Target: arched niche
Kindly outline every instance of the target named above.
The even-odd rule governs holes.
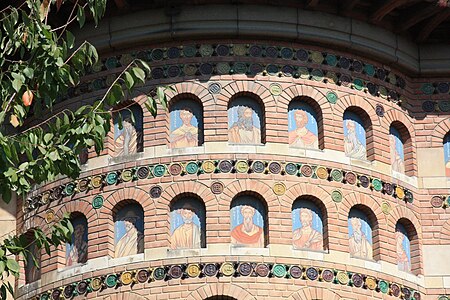
[[[267,244],[267,211],[265,203],[257,196],[252,194],[240,194],[233,199],[230,209],[231,231],[231,244],[236,247],[264,248]]]
[[[194,147],[202,145],[204,141],[203,108],[200,102],[190,98],[183,97],[173,100],[169,108],[170,114],[170,148],[176,149],[177,148],[181,148]]]
[[[344,145],[345,155],[353,159],[363,160],[372,159],[366,154],[372,152],[368,151],[373,147],[372,142],[372,133],[371,131],[372,127],[369,116],[361,108],[351,107],[344,112],[343,119],[344,141]]]
[[[373,260],[373,249],[374,245],[373,232],[374,227],[368,216],[364,210],[362,210],[362,207],[356,206],[350,210],[348,218],[349,253],[351,257],[360,258],[369,260]]]
[[[264,110],[261,103],[252,97],[241,95],[239,95],[230,100],[228,108],[228,140],[230,144],[253,145],[259,145],[265,143],[265,137]]]
[[[400,133],[397,128],[391,125],[390,128],[389,133],[391,166],[392,171],[401,173],[405,173],[404,152],[404,142],[402,137]]]
[[[402,123],[398,121],[394,121],[390,126],[389,135],[390,147],[391,163],[392,171],[405,174],[411,177],[414,173],[414,161],[412,140],[409,132],[406,126]]]
[[[294,148],[323,149],[323,133],[322,116],[319,105],[310,98],[302,97],[304,98],[296,98],[289,103],[288,110],[288,120],[289,142],[290,147]]]
[[[446,177],[450,177],[450,132],[445,135],[443,142],[444,151],[444,155],[445,171]]]
[[[65,256],[66,260],[66,266],[71,266],[86,263],[88,258],[88,231],[87,220],[85,216],[80,213],[71,214],[71,222],[73,226],[74,230],[70,243],[66,243],[66,252]]]
[[[38,248],[34,238],[34,230],[32,229],[26,233],[26,237],[28,244],[26,248],[25,263],[25,283],[31,283],[36,281],[41,278],[41,252]]]
[[[131,203],[125,205],[118,210],[114,216],[114,245],[115,253],[114,257],[123,257],[138,254],[144,252],[144,216],[142,207],[136,203]]]
[[[292,244],[294,249],[302,250],[323,251],[327,248],[326,215],[325,207],[323,205],[319,205],[318,200],[313,197],[306,196],[302,196],[295,200],[292,206],[292,223],[293,237]]]
[[[411,221],[405,218],[400,218],[396,224],[395,231],[396,259],[398,268],[400,271],[411,272],[415,274],[420,274],[420,248],[418,236],[416,229]]]
[[[114,132],[113,157],[116,157],[130,155],[143,151],[143,115],[141,107],[136,104],[121,109],[113,114]]]
[[[206,247],[206,215],[204,203],[196,197],[191,195],[184,195],[174,200],[170,206],[170,246],[172,250],[189,249],[197,249]]]

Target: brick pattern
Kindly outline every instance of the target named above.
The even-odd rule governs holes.
[[[374,259],[396,264],[395,247],[395,227],[398,221],[405,226],[411,239],[413,274],[423,274],[422,245],[450,244],[450,216],[442,209],[432,208],[429,204],[430,194],[450,194],[448,189],[418,189],[402,182],[415,194],[414,203],[410,204],[373,191],[335,182],[317,185],[317,181],[305,177],[293,178],[277,175],[219,173],[215,174],[187,175],[175,179],[169,176],[124,183],[117,186],[105,186],[101,192],[94,190],[76,194],[72,199],[65,198],[58,203],[51,203],[31,213],[24,213],[18,200],[18,232],[24,232],[35,227],[46,228],[45,213],[50,208],[59,216],[66,212],[83,214],[88,221],[89,259],[114,255],[114,213],[128,203],[138,203],[144,210],[145,249],[169,248],[169,215],[171,203],[186,195],[194,195],[204,202],[206,213],[206,245],[230,242],[230,204],[235,197],[243,193],[256,195],[268,205],[268,244],[292,245],[291,209],[295,200],[305,197],[318,205],[324,217],[325,248],[334,251],[348,252],[348,237],[347,220],[350,209],[357,207],[367,213],[373,226],[374,244]],[[161,83],[173,85],[174,91],[168,91],[169,105],[183,99],[193,99],[203,105],[205,142],[226,142],[228,138],[227,110],[231,101],[240,95],[251,96],[264,110],[265,143],[288,144],[288,126],[287,115],[289,103],[296,99],[307,101],[318,115],[320,149],[344,151],[342,118],[345,111],[350,110],[363,114],[366,124],[368,161],[390,164],[389,137],[389,126],[396,126],[405,138],[405,163],[407,176],[417,176],[416,148],[440,148],[444,137],[450,130],[448,116],[439,113],[424,115],[421,110],[422,96],[408,92],[410,97],[403,109],[388,100],[346,87],[288,77],[264,76],[258,75],[251,79],[245,75],[212,76],[204,81],[191,80],[182,82],[167,79]],[[298,282],[275,278],[204,278],[145,285],[138,290],[122,287],[119,292],[106,290],[103,294],[90,294],[88,298],[107,299],[206,299],[215,295],[225,295],[237,299],[339,299],[347,298],[374,299],[370,291],[348,287],[329,286],[320,282]],[[148,164],[187,161],[191,159],[238,159],[291,160],[278,154],[207,154],[183,155],[116,163],[86,172],[82,176],[91,176],[101,173]],[[144,107],[145,97],[137,97],[122,105],[139,104],[143,109],[144,137],[144,150],[156,146],[167,145],[169,140],[169,113],[158,107],[159,114],[154,118]],[[47,274],[65,267],[65,247],[60,247],[48,255],[42,252],[42,273]],[[356,172],[367,173],[367,168],[343,166],[338,163],[302,157],[305,162],[339,168],[349,168]],[[215,180],[223,181],[226,189],[219,196],[210,192],[210,184]],[[71,279],[103,275],[107,272],[118,272],[125,267],[117,267],[113,270],[101,270],[78,275]],[[100,193],[105,197],[104,206],[98,210],[92,209],[91,198]],[[102,155],[110,155],[113,150],[113,132],[109,132]],[[285,195],[277,196],[272,192],[274,182],[283,182],[287,188]],[[161,198],[152,199],[148,192],[156,183],[164,189]],[[219,82],[222,87],[220,94],[211,94],[207,88],[210,82]],[[276,81],[284,89],[279,96],[271,95],[269,87]],[[330,193],[338,188],[344,196],[341,203],[332,202]],[[329,104],[325,95],[332,90],[340,97],[336,104]],[[428,289],[416,288],[431,295],[450,293],[450,290]],[[62,179],[44,185],[38,192],[47,190],[67,181]],[[381,118],[375,114],[375,104],[384,105],[385,115]],[[393,210],[387,215],[381,211],[381,202],[388,202]],[[390,176],[371,170],[369,175],[391,181]],[[49,288],[69,283],[68,279],[50,284]],[[23,273],[18,281],[19,287],[25,283]],[[145,89],[162,82],[150,81]],[[21,298],[26,299],[33,293],[33,288]],[[72,104],[68,103],[68,107],[76,107],[76,98]],[[338,263],[332,266],[346,268]],[[91,150],[88,156],[95,157]],[[391,278],[398,283],[400,278]],[[360,272],[367,273],[362,267]],[[383,299],[393,298],[386,295]]]

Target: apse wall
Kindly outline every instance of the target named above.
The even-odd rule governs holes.
[[[50,252],[38,254],[42,268],[26,268],[17,284],[20,299],[125,299],[209,299],[215,295],[241,299],[442,299],[450,293],[450,271],[445,262],[450,259],[450,223],[446,208],[450,205],[449,154],[449,78],[418,78],[414,63],[386,64],[361,43],[354,51],[340,49],[338,36],[325,45],[297,37],[289,41],[269,36],[262,38],[249,32],[239,37],[186,35],[176,41],[155,36],[135,39],[146,25],[136,17],[135,30],[112,30],[133,41],[115,51],[103,49],[103,58],[56,109],[71,108],[97,99],[122,69],[135,58],[147,61],[153,69],[146,82],[120,106],[112,109],[111,131],[105,141],[105,150],[97,157],[92,150],[85,153],[82,175],[74,181],[62,178],[42,186],[18,203],[18,231],[32,233],[32,228],[49,225],[67,212],[71,213],[75,227],[73,242]],[[154,119],[146,108],[144,93],[161,84],[168,86],[169,108],[158,107],[158,114]],[[266,27],[253,20],[246,20],[260,32]],[[102,26],[96,38],[102,45]],[[367,25],[370,32],[378,30]],[[398,52],[411,50],[406,46]]]

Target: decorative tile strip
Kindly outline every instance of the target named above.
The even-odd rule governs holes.
[[[80,191],[75,188],[77,182],[85,181],[89,182],[87,189],[95,190],[108,185],[117,185],[130,180],[139,180],[156,177],[198,175],[206,173],[247,173],[276,174],[286,176],[306,177],[320,180],[335,181],[343,184],[356,185],[363,188],[368,188],[410,203],[414,201],[413,192],[399,185],[366,175],[344,170],[322,166],[290,162],[267,161],[257,160],[206,160],[202,161],[174,162],[167,164],[157,164],[137,167],[133,169],[125,169],[121,171],[115,171],[80,179],[55,188],[35,196],[28,197],[24,203],[24,209],[30,211],[57,199],[73,196]],[[439,206],[450,206],[450,196],[434,196],[431,202],[433,206],[437,208],[437,197],[443,201]],[[159,186],[153,186],[148,193],[153,198],[159,198],[163,189]],[[274,192],[279,195],[285,194],[285,185],[281,184],[273,187]],[[219,186],[211,188],[217,193],[221,192]],[[339,195],[334,195],[335,201],[340,199]],[[60,195],[56,198],[52,197],[55,193]],[[102,206],[93,203],[97,208]],[[129,175],[123,177],[125,172]]]
[[[217,262],[215,263],[194,263],[178,264],[124,271],[120,273],[113,273],[103,276],[95,277],[72,283],[46,291],[31,299],[38,300],[60,300],[63,293],[64,298],[69,299],[79,296],[84,296],[92,292],[101,292],[107,289],[116,289],[127,285],[148,284],[156,281],[165,280],[205,277],[238,277],[242,276],[263,277],[274,277],[286,279],[318,281],[328,282],[358,288],[369,289],[379,293],[388,294],[400,299],[409,300],[421,300],[421,294],[417,291],[402,285],[362,274],[348,271],[333,269],[322,269],[318,267],[305,267],[298,265],[293,265],[247,262]],[[447,296],[440,296],[437,300],[448,300]]]
[[[435,208],[442,208],[446,209],[446,208],[450,207],[450,195],[436,195],[431,198],[430,201],[431,206]]]
[[[378,67],[361,61],[330,53],[325,53],[303,49],[265,45],[255,45],[239,44],[219,45],[204,44],[200,45],[178,46],[163,49],[159,48],[140,51],[106,58],[97,64],[89,71],[91,74],[109,70],[119,69],[127,65],[130,59],[138,58],[148,62],[152,65],[151,79],[157,79],[201,75],[247,74],[252,75],[257,74],[283,76],[321,81],[344,86],[358,90],[364,90],[374,96],[378,96],[392,101],[401,104],[400,94],[395,90],[404,90],[406,86],[405,79],[382,67]],[[68,97],[76,96],[105,88],[115,75],[108,75],[85,82],[76,87],[69,90]],[[240,61],[230,63],[228,58],[221,62],[211,62],[211,56],[221,57],[238,56]],[[178,61],[183,57],[190,60],[185,64],[170,64],[170,60]],[[265,65],[254,61],[259,58],[265,61],[269,58],[273,59],[272,63]],[[371,81],[375,79],[389,86],[389,88]],[[212,92],[220,92],[220,87],[213,87]],[[247,61],[241,57],[249,57]],[[324,69],[316,67],[320,64]],[[426,87],[426,91],[432,90]],[[192,62],[193,58],[197,62]]]

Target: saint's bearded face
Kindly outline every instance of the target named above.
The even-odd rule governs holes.
[[[253,113],[252,109],[248,108],[246,108],[243,114],[240,119],[241,124],[242,124],[245,130],[251,131],[253,128],[253,120],[252,115],[253,117]]]
[[[254,225],[253,222],[253,217],[255,213],[254,209],[253,209],[249,207],[246,207],[241,210],[242,215],[244,219],[243,222],[244,230],[248,232],[252,230]]]
[[[312,222],[312,212],[307,209],[304,208],[300,210],[300,217],[301,223],[303,227],[307,227],[311,226]]]
[[[181,213],[182,219],[183,217],[183,222],[186,224],[191,224],[193,221],[193,212],[191,210],[187,209],[182,209]]]

